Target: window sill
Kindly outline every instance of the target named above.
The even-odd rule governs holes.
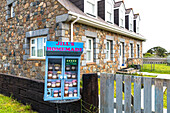
[[[86,65],[95,65],[97,63],[93,62],[90,62],[86,63]]]
[[[45,61],[47,59],[43,58],[28,58],[27,61]]]

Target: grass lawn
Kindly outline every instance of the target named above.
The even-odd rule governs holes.
[[[24,105],[15,100],[11,97],[7,97],[3,95],[0,94],[0,113],[19,113],[17,112],[22,113],[37,113],[32,111],[30,106],[28,105]]]
[[[155,64],[155,70],[151,71],[151,64],[143,64],[143,69],[140,70],[143,72],[148,72],[153,73],[166,74],[170,74],[170,66],[168,66],[165,64]],[[152,68],[153,70],[153,66],[152,64]]]

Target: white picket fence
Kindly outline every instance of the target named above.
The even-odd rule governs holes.
[[[163,88],[164,86],[167,87],[167,113],[170,113],[170,80],[166,79],[162,79],[154,78],[143,77],[127,75],[115,74],[117,75],[111,74],[102,73],[100,77],[100,113],[114,113],[114,109],[116,109],[116,113],[122,113],[124,110],[124,113],[163,113]],[[152,86],[155,86],[155,95],[154,93],[155,99],[154,97],[155,102],[154,103],[155,111],[152,111],[153,100],[152,102],[153,97],[152,90]],[[131,83],[134,83],[134,96],[131,95]],[[116,81],[116,92],[114,92],[114,81]],[[116,93],[116,103],[114,103],[114,93]],[[122,100],[122,92],[124,92],[124,100]],[[144,105],[144,108],[142,108],[141,104],[142,101]],[[144,90],[144,94],[140,91],[143,90]],[[144,96],[143,101],[142,99],[143,95]]]

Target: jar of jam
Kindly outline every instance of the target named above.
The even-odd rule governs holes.
[[[56,83],[54,82],[52,82],[52,86],[50,87],[55,88],[56,87]]]
[[[76,73],[73,73],[72,75],[72,79],[77,79],[77,77]]]
[[[69,87],[69,82],[66,81],[65,83],[65,87]]]
[[[59,95],[58,90],[55,90],[54,92],[54,96],[55,98],[59,97]]]
[[[73,97],[73,92],[71,91],[69,91],[69,97]]]
[[[69,96],[68,89],[70,88],[66,87],[63,89],[65,89],[64,93],[64,97],[68,97]]]
[[[71,68],[72,71],[75,71],[76,70],[76,66],[72,65]]]
[[[53,74],[52,79],[58,79],[58,75],[57,74]]]
[[[77,97],[77,90],[74,90],[74,97]]]
[[[47,88],[51,88],[52,86],[52,85],[51,81],[47,81]]]
[[[66,71],[70,71],[71,70],[70,65],[67,65],[65,69]]]
[[[59,90],[59,97],[61,97],[61,90]]]
[[[60,65],[58,64],[56,64],[54,65],[55,71],[59,71],[60,69]]]
[[[52,79],[52,76],[53,72],[52,71],[48,71],[48,79]]]
[[[71,82],[69,82],[69,87],[73,87],[73,83]]]
[[[48,70],[51,71],[53,71],[53,65],[51,64],[49,64]]]
[[[61,74],[61,71],[58,71],[57,74]]]
[[[73,83],[73,87],[77,87],[77,80],[73,80],[72,83]]]
[[[71,79],[71,72],[67,72],[66,75],[67,75],[67,79]]]
[[[62,81],[58,80],[56,82],[56,87],[61,87],[61,82]]]

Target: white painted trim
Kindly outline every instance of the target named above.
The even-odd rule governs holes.
[[[105,0],[105,19],[106,23],[107,21],[112,23],[113,25],[114,21],[114,6],[113,8],[114,4],[113,0]],[[108,3],[111,4],[111,12],[109,11],[111,14],[111,22],[110,19],[108,19],[107,13],[108,15],[107,11],[108,13],[107,6]]]
[[[97,12],[98,12],[98,4],[97,4],[97,0],[94,0],[94,3],[92,3],[92,0],[84,0],[84,12],[86,15],[93,17],[93,16],[90,15],[94,15],[96,19],[97,18]],[[94,14],[89,15],[90,14],[90,12],[88,12],[87,8],[89,7],[87,6],[87,2],[94,4]],[[88,14],[89,13],[89,14]]]
[[[134,39],[143,40],[141,41],[146,41],[146,39],[144,39],[144,37],[140,35],[133,32],[131,32],[127,30],[123,29],[111,24],[107,24],[103,22],[101,22],[95,19],[81,15],[70,11],[67,13],[73,16],[71,17],[74,19],[78,16],[81,18],[76,22],[91,26],[102,29],[112,32],[117,33],[121,35],[124,35]]]
[[[87,55],[87,51],[90,51],[91,55],[90,61],[89,61],[86,59],[86,61],[87,63],[92,62],[93,62],[93,57],[94,59],[93,55],[94,57],[93,53],[94,55],[93,48],[93,38],[87,37],[86,40],[87,38],[86,42],[87,46],[86,47],[86,57],[87,59],[88,58]],[[91,50],[88,49],[88,45],[89,47],[88,42],[90,39],[91,41]]]
[[[107,40],[106,45],[106,60],[109,61],[111,60],[111,41]],[[109,50],[107,50],[107,43],[109,43]],[[107,59],[107,51],[109,53],[109,57]]]

